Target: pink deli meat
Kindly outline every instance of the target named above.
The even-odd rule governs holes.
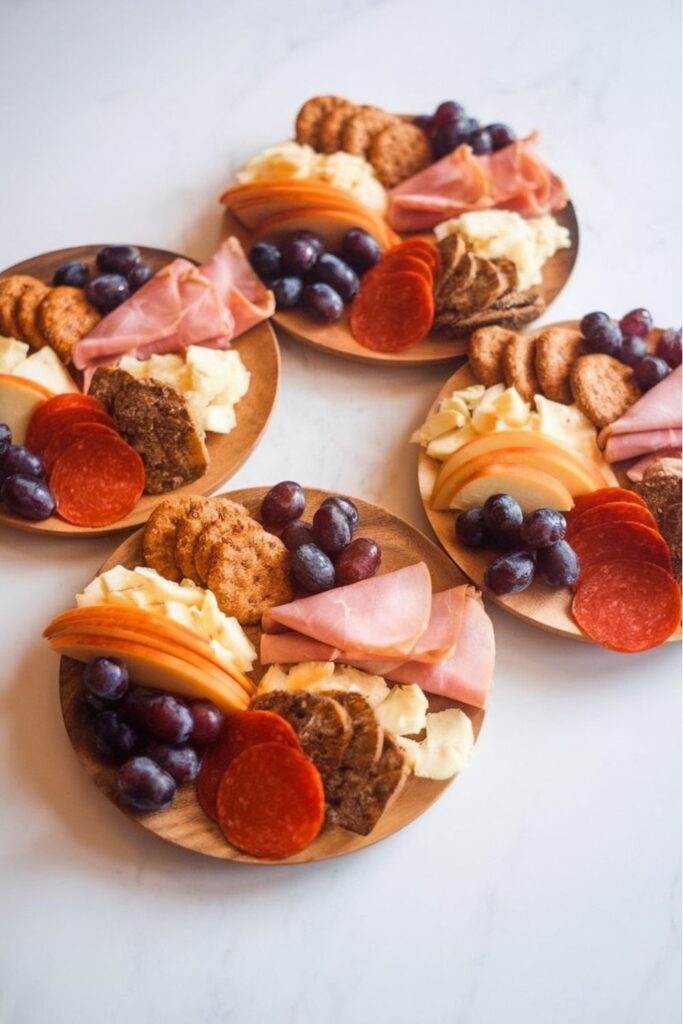
[[[426,565],[421,562],[405,568],[268,609],[261,620],[264,632],[280,632],[282,628],[300,633],[342,651],[374,651],[381,657],[400,658],[409,654],[429,623],[432,599],[430,575]]]
[[[677,449],[665,449],[660,451],[652,452],[640,459],[626,470],[626,475],[632,482],[636,483],[641,481],[647,468],[654,462],[664,458],[681,458],[681,448]]]
[[[533,133],[526,139],[517,141],[490,155],[475,156],[470,146],[463,144],[449,154],[391,190],[388,220],[394,229],[401,232],[427,230],[441,222],[469,211],[497,208],[512,210],[525,217],[535,217],[562,209],[568,201],[568,193],[563,183],[540,158],[536,151],[538,133]]]
[[[637,401],[618,419],[600,431],[599,442],[601,447],[605,447],[610,437],[652,431],[680,430],[682,425],[682,397],[683,367],[679,366],[646,393]]]
[[[613,463],[656,453],[661,453],[670,449],[681,449],[683,430],[679,429],[668,429],[646,430],[610,436],[607,440],[604,452],[604,456],[607,462]]]

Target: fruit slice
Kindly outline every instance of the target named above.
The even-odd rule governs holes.
[[[144,644],[178,655],[177,648],[200,657],[209,663],[213,669],[231,676],[249,697],[255,692],[255,686],[250,679],[236,668],[229,668],[217,659],[209,643],[195,631],[169,618],[144,609],[130,606],[86,605],[62,613],[54,618],[44,630],[43,635],[48,638],[64,633],[83,633],[139,640]]]
[[[511,495],[517,500],[524,514],[539,508],[551,508],[561,511],[570,510],[573,504],[572,496],[565,486],[548,473],[523,465],[500,463],[492,463],[467,477],[452,497],[450,507],[460,509],[482,506],[490,495],[502,493]]]
[[[386,223],[370,211],[359,207],[358,211],[346,211],[323,206],[302,209],[290,208],[261,222],[253,237],[253,243],[265,240],[279,244],[294,230],[308,230],[319,236],[328,251],[338,251],[347,232],[354,227],[361,227],[374,237],[383,249],[393,242],[393,233]]]
[[[166,653],[148,645],[119,638],[82,633],[61,633],[49,639],[50,647],[61,654],[76,660],[87,662],[97,657],[115,657],[125,662],[132,678],[138,684],[176,693],[191,699],[205,699],[211,701],[227,714],[247,708],[249,699],[244,690],[226,675],[224,681],[218,682],[213,676],[180,657]]]
[[[266,217],[275,213],[313,205],[319,207],[329,207],[367,213],[369,209],[350,193],[318,180],[272,180],[244,184],[227,190],[220,199],[243,224],[252,230]]]
[[[53,396],[53,392],[41,384],[9,374],[0,374],[0,421],[8,425],[11,431],[13,444],[24,444],[32,417],[37,409]]]

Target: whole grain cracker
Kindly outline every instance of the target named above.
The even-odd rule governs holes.
[[[370,160],[382,184],[387,188],[394,187],[426,167],[431,163],[433,158],[430,142],[425,132],[414,124],[400,121],[389,125],[377,133],[373,139],[370,149]]]
[[[541,391],[550,400],[564,404],[571,404],[573,400],[570,382],[571,369],[575,361],[583,353],[583,337],[579,330],[557,326],[548,328],[538,335],[535,353],[535,367]]]
[[[75,344],[91,330],[100,321],[100,315],[87,299],[82,289],[68,286],[60,286],[50,289],[38,306],[36,320],[38,328],[47,341],[55,350],[59,358],[66,364],[70,362],[72,350]]]
[[[632,368],[623,364],[611,356],[600,353],[592,353],[579,357],[572,366],[570,378],[570,382],[573,398],[579,408],[596,427],[601,428],[613,422],[626,412],[640,397],[642,393],[634,377]]]
[[[304,103],[297,114],[295,130],[297,143],[308,144],[317,150],[319,142],[319,133],[323,118],[336,106],[347,103],[346,99],[332,95],[314,96]]]
[[[190,508],[198,505],[205,499],[194,496],[176,496],[164,500],[155,507],[146,524],[143,537],[143,549],[145,564],[167,579],[179,583],[183,576],[175,558],[175,540],[178,527],[184,520]]]

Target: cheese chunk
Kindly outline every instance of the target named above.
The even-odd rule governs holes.
[[[471,756],[474,745],[474,738],[471,721],[461,709],[448,709],[441,712],[426,714],[426,738],[420,742],[400,737],[396,740],[405,751],[407,759],[417,777],[441,780],[451,778],[466,766]]]
[[[376,717],[382,727],[398,736],[418,735],[425,728],[428,705],[428,701],[423,691],[415,684],[399,686],[394,686],[387,697],[376,709]]]
[[[70,374],[53,349],[46,346],[19,362],[11,371],[13,375],[36,382],[51,390],[54,394],[79,393],[79,389]]]
[[[13,338],[0,336],[0,373],[12,373],[17,365],[26,359],[29,351],[28,345]]]
[[[292,666],[288,674],[287,689],[313,689],[314,687],[328,684],[334,673],[334,662],[304,662]]]

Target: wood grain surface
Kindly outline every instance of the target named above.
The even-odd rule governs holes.
[[[208,433],[206,440],[210,460],[207,472],[199,479],[171,493],[175,495],[194,494],[206,495],[216,490],[237,471],[257,445],[265,430],[273,410],[279,385],[280,367],[279,346],[269,321],[256,326],[237,339],[234,345],[251,376],[249,391],[236,407],[237,426],[228,434]],[[130,514],[117,522],[103,527],[89,528],[75,526],[55,516],[39,522],[32,522],[10,514],[0,506],[0,522],[30,532],[66,537],[114,533],[133,528],[146,522],[154,507],[168,495],[144,495]],[[29,274],[49,283],[57,267],[70,260],[81,260],[91,264],[102,245],[88,245],[53,251],[22,262],[0,273],[0,279],[13,274]],[[157,271],[177,257],[177,253],[139,246],[142,258]]]

